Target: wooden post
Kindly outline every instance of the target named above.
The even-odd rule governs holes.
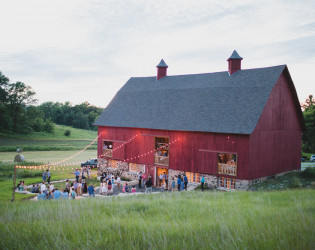
[[[16,180],[16,166],[14,166],[14,170],[13,185],[13,196],[11,201],[13,202],[15,199],[15,194]]]

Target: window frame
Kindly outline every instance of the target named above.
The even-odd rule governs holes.
[[[237,173],[238,159],[238,155],[237,153],[223,152],[218,152],[217,155],[217,174],[221,175],[225,175],[237,177]],[[224,163],[220,163],[219,160],[219,156],[220,154],[231,155],[234,159],[233,155],[235,155],[235,159],[237,159],[233,162],[235,162],[235,166]],[[234,168],[233,173],[232,173],[228,171],[228,168],[232,168],[230,167]],[[227,169],[224,171],[222,171],[223,166]],[[225,165],[227,166],[224,166]]]
[[[170,144],[170,138],[167,136],[155,136],[154,139],[154,164],[157,165],[165,166],[169,166],[170,152],[170,147],[169,142]],[[168,145],[167,152],[167,156],[162,156],[156,155],[157,151],[156,153],[157,148],[156,146],[157,144],[156,139],[159,138],[163,138],[167,139],[167,142],[162,144],[166,144]],[[164,164],[160,162],[163,160],[165,160],[163,159],[167,159],[167,162]],[[157,157],[160,160],[156,161]]]

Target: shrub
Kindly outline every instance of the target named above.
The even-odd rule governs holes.
[[[302,185],[299,178],[298,178],[294,176],[290,182],[289,185],[290,188],[298,188],[302,186]]]
[[[47,119],[44,126],[45,131],[49,133],[53,133],[54,131],[54,123],[49,119]]]
[[[66,130],[64,134],[66,136],[70,136],[71,132],[70,130]]]
[[[306,168],[303,172],[303,176],[307,178],[315,178],[315,168],[307,167],[309,168]]]

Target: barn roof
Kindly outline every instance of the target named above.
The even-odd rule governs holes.
[[[227,71],[214,73],[169,76],[165,76],[156,82],[156,77],[132,77],[127,82],[118,92],[97,120],[94,125],[101,126],[123,127],[144,128],[166,130],[211,132],[224,133],[251,134],[255,127],[262,112],[273,87],[283,71],[287,67],[284,65],[271,67],[245,70],[240,70],[230,76]]]

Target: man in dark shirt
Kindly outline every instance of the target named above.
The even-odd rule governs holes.
[[[146,193],[151,193],[152,191],[152,186],[153,184],[150,176],[149,178],[146,182],[145,184],[146,186]]]

